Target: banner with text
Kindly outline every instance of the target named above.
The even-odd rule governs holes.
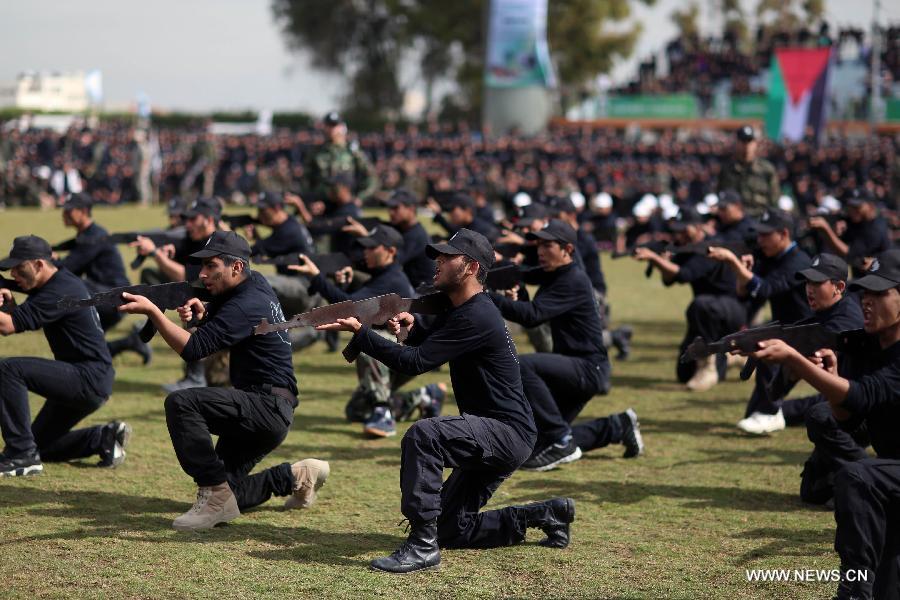
[[[534,86],[555,87],[555,79],[550,59],[547,41],[547,0],[491,0],[485,74],[485,84],[490,87],[509,88]]]

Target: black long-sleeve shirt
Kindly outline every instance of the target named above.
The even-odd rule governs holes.
[[[330,281],[321,273],[311,279],[309,288],[310,294],[319,293],[331,303],[353,300],[360,300],[376,296],[392,293],[398,294],[402,297],[410,298],[414,296],[414,291],[408,279],[398,263],[394,262],[386,267],[371,272],[372,277],[358,289],[351,293],[344,290]]]
[[[272,234],[266,238],[257,241],[251,249],[251,256],[267,256],[272,257],[290,254],[314,254],[314,242],[308,230],[296,218],[289,216],[286,220],[272,230]],[[276,271],[280,274],[293,274],[285,265],[278,265]]]
[[[111,392],[114,370],[96,308],[90,307],[69,311],[58,308],[58,301],[64,297],[86,298],[90,296],[84,282],[74,274],[64,269],[59,269],[43,286],[29,292],[26,301],[14,307],[11,314],[13,325],[16,333],[42,329],[55,360],[71,363],[80,369],[95,392],[100,396],[107,397]]]
[[[76,236],[77,243],[63,260],[59,261],[59,265],[76,275],[106,288],[129,286],[129,283],[121,254],[113,242],[99,240],[108,236],[108,231],[96,223],[92,224]]]
[[[809,267],[811,263],[810,257],[794,243],[787,250],[775,257],[757,257],[753,270],[754,276],[747,285],[747,293],[753,301],[761,305],[766,299],[770,302],[773,320],[785,323],[794,323],[813,315],[806,298],[805,283],[794,278],[796,273]]]
[[[390,341],[364,326],[351,342],[363,352],[401,373],[416,375],[430,371],[445,363],[449,363],[451,382],[460,413],[495,419],[513,427],[527,443],[534,445],[536,430],[531,409],[524,395],[515,345],[498,310],[486,294],[480,292],[464,303],[437,317],[429,328],[417,321],[403,347]]]
[[[583,358],[597,363],[608,361],[607,352],[602,341],[602,327],[594,299],[590,280],[581,268],[572,263],[549,272],[539,271],[532,274],[540,280],[540,287],[531,301],[516,301],[496,293],[490,293],[491,298],[505,318],[527,327],[534,327],[548,321],[550,325],[554,353]]]
[[[591,282],[593,289],[605,295],[607,290],[599,253],[597,250],[597,242],[593,235],[581,229],[577,229],[576,257],[581,260],[581,265]]]
[[[858,265],[865,257],[873,257],[892,247],[892,243],[888,223],[884,218],[879,216],[874,219],[857,223],[848,222],[846,231],[841,237],[842,241],[848,245],[847,262],[852,265]]]
[[[900,369],[900,341],[885,349],[881,349],[875,336],[866,336],[865,348],[846,353],[846,364],[842,369],[843,376],[850,380],[850,388],[842,406],[856,417],[865,419],[870,441],[879,458],[900,459]]]
[[[701,295],[728,296],[736,297],[736,279],[733,271],[728,265],[699,254],[687,253],[674,255],[672,261],[679,266],[679,271],[670,282],[663,282],[667,286],[677,283],[691,285],[694,297]]]
[[[401,232],[403,239],[403,246],[398,249],[396,261],[400,263],[411,284],[416,287],[424,283],[428,284],[432,282],[435,271],[435,263],[425,255],[425,246],[430,243],[430,238],[421,223],[416,222],[413,226]]]
[[[277,323],[285,321],[280,303],[270,285],[260,273],[254,271],[247,279],[232,290],[213,299],[207,306],[207,314],[199,327],[190,337],[181,354],[186,362],[196,361],[224,349],[230,349],[230,376],[233,386],[239,390],[266,385],[289,389],[296,396],[297,386],[293,370],[291,347],[287,332],[274,332],[263,335],[253,335],[253,328],[264,319],[269,322]]]

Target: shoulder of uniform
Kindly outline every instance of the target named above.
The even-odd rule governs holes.
[[[755,162],[756,167],[760,170],[775,172],[776,170],[774,166],[771,162],[766,159],[762,158],[757,158]]]

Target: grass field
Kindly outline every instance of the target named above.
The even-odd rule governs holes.
[[[690,394],[674,383],[674,361],[690,291],[664,288],[657,280],[645,280],[640,266],[629,260],[605,261],[615,322],[635,326],[634,353],[628,362],[613,362],[613,392],[587,404],[583,417],[598,417],[633,406],[639,414],[648,452],[638,460],[622,460],[620,445],[590,453],[579,462],[546,474],[519,472],[499,489],[490,507],[563,495],[574,497],[578,506],[571,547],[561,551],[537,547],[538,531],[522,546],[485,551],[446,551],[440,571],[400,577],[369,572],[367,562],[394,549],[404,538],[399,510],[399,444],[406,422],[393,439],[373,441],[362,438],[359,425],[345,422],[342,408],[355,384],[354,369],[319,345],[294,357],[302,397],[290,435],[260,467],[312,456],[330,461],[332,473],[313,509],[286,513],[275,500],[216,530],[188,535],[170,529],[171,520],[190,506],[196,487],[179,468],[167,435],[160,384],[180,377],[180,359],[157,338],[153,363],[144,368],[134,354],[119,356],[113,396],[86,424],[123,418],[135,428],[126,463],[114,470],[95,469],[92,462],[47,465],[41,477],[0,480],[0,597],[243,598],[564,598],[829,598],[835,583],[748,583],[745,569],[834,569],[839,563],[832,549],[834,525],[832,513],[805,508],[798,499],[799,473],[811,446],[800,428],[762,439],[739,435],[733,424],[741,417],[751,384],[732,380],[702,394]],[[14,236],[33,232],[54,241],[70,237],[56,212],[0,211],[0,250],[5,256]],[[97,220],[113,231],[163,225],[160,209],[97,210]],[[0,355],[50,355],[41,333],[0,338]],[[425,382],[447,380],[447,369],[420,378]],[[520,351],[531,350],[525,339],[518,338]],[[33,397],[33,411],[43,402]],[[444,412],[457,411],[451,401]]]

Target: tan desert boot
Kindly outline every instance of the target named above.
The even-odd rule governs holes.
[[[308,508],[316,501],[317,492],[325,482],[330,472],[330,467],[328,462],[316,459],[305,459],[294,463],[291,467],[295,482],[293,494],[287,498],[284,505],[285,509]]]
[[[227,482],[223,483],[215,486],[198,488],[197,499],[191,509],[174,520],[172,525],[175,529],[184,531],[191,530],[209,529],[220,523],[228,522],[241,515],[234,495]]]
[[[716,364],[716,356],[712,355],[703,359],[697,361],[697,368],[694,375],[686,384],[688,390],[700,392],[708,390],[718,383],[719,379]]]

